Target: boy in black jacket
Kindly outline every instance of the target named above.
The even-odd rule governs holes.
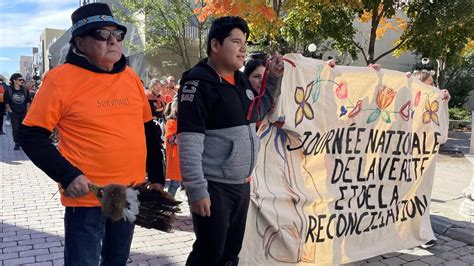
[[[209,58],[202,60],[195,66],[183,74],[178,95],[179,102],[177,143],[178,143],[181,172],[191,207],[195,232],[197,237],[187,261],[186,265],[237,265],[243,238],[250,194],[249,178],[255,165],[260,140],[256,135],[255,123],[265,115],[271,108],[279,77],[283,74],[283,63],[280,54],[273,57],[267,82],[267,90],[258,109],[253,109],[249,121],[246,117],[252,101],[257,96],[248,79],[239,69],[243,66],[246,55],[246,42],[249,35],[249,29],[246,22],[239,17],[223,17],[213,21],[208,35],[207,50]]]

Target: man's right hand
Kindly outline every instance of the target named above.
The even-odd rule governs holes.
[[[88,184],[90,183],[86,176],[82,175],[80,175],[77,177],[70,183],[65,192],[65,196],[74,198],[79,197],[81,197],[85,195],[89,192],[89,188]]]
[[[209,196],[206,197],[202,199],[191,203],[191,212],[192,212],[199,215],[204,217],[209,216],[211,216],[210,205],[211,207],[211,201]]]

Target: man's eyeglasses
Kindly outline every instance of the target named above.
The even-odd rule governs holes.
[[[100,29],[96,29],[91,31],[86,35],[90,36],[99,41],[108,41],[112,34],[116,40],[120,42],[123,41],[124,37],[125,37],[125,33],[123,30],[119,29],[114,30]]]
[[[20,78],[18,79],[15,80],[22,81],[26,81],[22,78]]]

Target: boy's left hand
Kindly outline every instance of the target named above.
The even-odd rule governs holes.
[[[276,52],[273,56],[270,62],[269,70],[270,74],[274,77],[279,78],[283,75],[284,69],[283,56]]]

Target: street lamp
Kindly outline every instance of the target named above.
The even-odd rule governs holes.
[[[47,57],[48,57],[48,65],[50,71],[52,68],[53,68],[51,64],[52,57],[49,53]]]

